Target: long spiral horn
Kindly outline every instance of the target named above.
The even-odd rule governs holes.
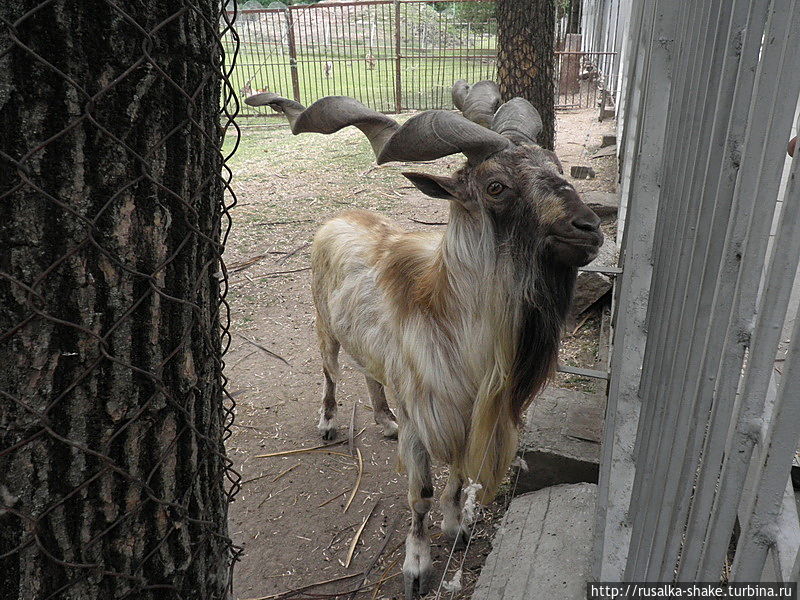
[[[537,137],[542,128],[542,120],[537,110],[526,100],[520,97],[516,97],[505,103],[497,109],[490,129],[506,137],[516,144],[537,144]]]
[[[452,92],[454,104],[467,119],[490,129],[496,111],[501,102],[499,89],[496,83],[488,80],[480,81],[471,86],[464,80],[459,80],[454,84]]]
[[[379,165],[391,161],[421,161],[430,160],[457,153],[463,153],[471,163],[481,162],[491,155],[509,146],[509,140],[499,134],[448,111],[426,111],[413,117],[401,126],[392,119],[365,106],[352,98],[340,96],[324,97],[307,108],[296,102],[271,93],[262,93],[247,98],[245,102],[252,106],[269,106],[285,113],[294,134],[309,132],[330,134],[350,125],[357,127],[368,137]]]

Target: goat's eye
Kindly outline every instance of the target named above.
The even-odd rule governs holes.
[[[494,181],[490,183],[487,187],[487,191],[490,195],[495,196],[499,194],[506,189],[506,186],[499,182]]]

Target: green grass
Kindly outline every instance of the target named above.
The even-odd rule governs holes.
[[[364,6],[339,9],[293,11],[297,77],[300,102],[307,105],[326,95],[345,95],[353,97],[378,111],[393,112],[397,111],[394,9],[390,6]],[[472,82],[495,77],[494,59],[462,57],[493,54],[496,48],[496,26],[493,20],[478,22],[456,15],[452,10],[442,15],[426,4],[403,4],[400,25],[400,82],[402,109],[451,108],[450,87],[456,79],[465,79]],[[290,98],[295,98],[284,17],[281,13],[259,13],[236,24],[241,43],[230,83],[238,93],[248,82],[252,90],[266,89]],[[231,57],[232,40],[225,39],[226,55]],[[245,107],[244,113],[266,113],[270,111]],[[332,64],[332,71],[325,77],[325,64]],[[368,64],[366,56],[374,57],[374,63]],[[489,13],[480,18],[491,19]]]
[[[297,71],[301,103],[308,105],[322,97],[330,95],[344,95],[353,97],[379,111],[392,112],[396,111],[396,61],[392,59],[377,59],[373,68],[369,69],[365,60],[359,58],[335,59],[332,73],[326,78],[323,71],[327,58],[320,55],[309,55],[298,60]],[[465,79],[472,82],[494,77],[494,62],[481,59],[435,58],[414,57],[402,60],[400,74],[402,109],[450,108],[450,88],[456,79]],[[259,57],[244,51],[240,56],[233,74],[232,83],[238,93],[250,79],[252,90],[266,89],[289,98],[294,98],[291,70],[288,57],[271,57],[267,63],[259,63]],[[246,112],[255,112],[250,107],[243,107]]]

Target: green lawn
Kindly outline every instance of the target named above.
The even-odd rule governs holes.
[[[378,111],[393,112],[397,110],[395,42],[391,22],[384,13],[373,13],[374,27],[371,33],[366,15],[358,15],[339,20],[327,33],[300,28],[295,42],[300,101],[307,105],[326,95],[352,96]],[[491,28],[485,32],[441,16],[420,5],[402,5],[407,14],[401,22],[401,51],[400,70],[401,108],[415,110],[451,107],[450,88],[455,79],[465,79],[472,82],[495,77],[494,58],[473,58],[495,53],[496,37]],[[276,22],[263,17],[238,24],[240,46],[231,83],[238,93],[249,83],[253,91],[265,89],[294,99],[291,67],[286,39],[277,34]],[[243,107],[243,114],[270,111]],[[226,42],[226,55],[230,56],[233,47],[229,38]],[[353,27],[346,32],[335,28]],[[332,67],[326,75],[326,62]]]

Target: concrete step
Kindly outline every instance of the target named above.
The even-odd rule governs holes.
[[[605,405],[605,396],[597,394],[589,394],[567,389],[548,387],[533,401],[526,413],[526,422],[520,441],[520,452],[528,467],[528,472],[520,472],[516,487],[518,493],[523,493],[562,483],[597,482],[599,470],[600,443]]]
[[[590,577],[591,552],[596,493],[596,485],[583,483],[554,486],[516,497],[512,502],[493,540],[493,549],[487,558],[471,600],[537,600],[541,599],[578,600],[585,598],[586,584]]]

